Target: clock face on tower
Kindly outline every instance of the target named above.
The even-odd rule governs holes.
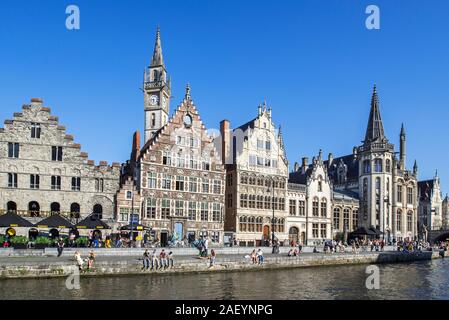
[[[159,99],[157,95],[151,95],[149,99],[149,102],[151,106],[154,106],[158,104]]]

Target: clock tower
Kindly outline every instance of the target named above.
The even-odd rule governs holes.
[[[152,138],[155,133],[167,123],[169,115],[169,108],[171,92],[171,86],[170,79],[168,79],[163,57],[161,44],[160,31],[159,26],[157,30],[154,51],[150,66],[144,70],[144,98],[145,126],[144,142],[146,142]]]

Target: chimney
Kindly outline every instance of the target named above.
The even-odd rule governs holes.
[[[221,142],[221,149],[222,155],[221,153],[222,161],[223,165],[230,164],[230,151],[231,147],[230,140],[231,136],[230,127],[230,121],[226,120],[224,120],[220,122],[220,132],[222,141]]]
[[[140,151],[140,142],[141,138],[140,135],[140,131],[136,131],[133,136],[132,148],[131,159],[132,162],[135,162]]]
[[[302,160],[302,165],[301,167],[303,175],[306,171],[308,166],[308,159],[307,157],[303,157]]]
[[[299,168],[299,163],[297,162],[295,162],[294,167],[294,172],[298,172],[300,167]]]

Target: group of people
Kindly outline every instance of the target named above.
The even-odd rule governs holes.
[[[89,270],[93,268],[94,262],[96,257],[95,253],[91,250],[87,258],[87,259],[84,260],[82,257],[80,252],[78,251],[76,251],[74,255],[75,259],[76,262],[79,269],[79,271],[83,271],[84,267],[84,263],[87,262],[87,270]]]
[[[145,250],[143,257],[143,265],[142,270],[158,270],[172,268],[174,267],[174,256],[172,250],[168,253],[163,249],[158,255],[155,249],[150,254],[149,250]]]
[[[253,250],[250,256],[251,260],[251,263],[257,265],[262,265],[264,264],[264,260],[263,251],[259,248],[256,252],[256,249]]]

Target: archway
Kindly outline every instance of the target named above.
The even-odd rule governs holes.
[[[56,202],[52,202],[54,203],[51,203],[50,210],[52,215],[57,214],[59,215],[60,213],[60,204]]]
[[[447,232],[442,234],[441,234],[434,239],[433,243],[444,242],[449,241],[449,232]]]
[[[59,236],[59,231],[56,229],[51,229],[49,232],[49,237],[52,239],[58,238]]]
[[[39,231],[37,229],[33,228],[31,228],[28,233],[28,237],[30,241],[34,241],[38,237]]]
[[[80,217],[80,205],[77,203],[72,203],[70,207],[70,218],[78,220]]]
[[[102,219],[103,209],[102,205],[98,204],[95,204],[93,208],[93,215],[96,219],[100,219],[100,220]]]
[[[30,202],[29,203],[28,208],[29,214],[30,212],[31,217],[39,217],[40,215],[40,206],[38,202],[34,201]]]
[[[7,204],[7,212],[10,213],[16,213],[17,211],[17,204],[15,202],[11,201],[10,200]]]
[[[299,237],[299,229],[296,227],[291,227],[289,230],[289,242],[292,243],[298,243]]]
[[[266,242],[267,241],[270,239],[270,226],[266,225],[265,225],[263,229],[263,238]]]

